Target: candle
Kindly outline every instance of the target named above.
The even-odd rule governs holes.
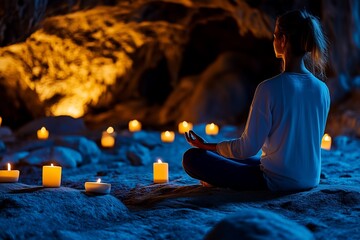
[[[178,129],[178,130],[180,134],[185,134],[183,133],[188,132],[193,129],[193,124],[191,123],[189,123],[185,121],[184,121],[180,123],[179,122]]]
[[[49,136],[49,131],[44,127],[41,128],[41,129],[37,131],[37,135],[38,139],[42,139],[43,140],[48,138]]]
[[[2,124],[2,117],[0,117],[0,127]]]
[[[219,127],[216,124],[212,123],[211,124],[207,124],[205,130],[206,134],[209,135],[217,135],[219,131]]]
[[[0,182],[7,183],[11,183],[18,182],[19,174],[20,174],[19,170],[11,170],[11,166],[9,162],[7,165],[8,169],[6,170],[0,170]]]
[[[142,126],[140,122],[136,120],[131,120],[133,121],[129,121],[128,128],[129,126],[129,131],[132,132],[136,132],[141,130]]]
[[[164,183],[168,182],[168,163],[164,163],[160,160],[162,159],[158,159],[157,162],[153,163],[153,179],[154,183]]]
[[[107,147],[109,148],[114,146],[115,142],[114,132],[114,128],[112,127],[108,127],[107,130],[102,133],[101,144],[103,147]]]
[[[111,184],[105,183],[101,183],[101,179],[100,178],[95,182],[85,182],[85,188],[86,192],[98,193],[99,194],[109,194],[111,189]]]
[[[175,133],[172,131],[166,131],[161,133],[161,138],[162,142],[173,142],[175,138]]]
[[[51,166],[43,166],[42,177],[42,182],[44,187],[60,187],[61,183],[61,176],[62,168],[59,166],[54,166],[52,163]]]
[[[331,145],[332,141],[331,136],[328,134],[324,134],[324,135],[321,142],[321,148],[326,150],[330,150],[331,149]]]

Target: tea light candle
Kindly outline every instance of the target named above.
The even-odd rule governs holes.
[[[331,149],[331,145],[332,141],[331,136],[328,134],[324,134],[323,139],[322,137],[321,147],[322,149],[329,150]]]
[[[172,131],[166,131],[161,133],[161,138],[162,142],[173,142],[175,138],[175,133]]]
[[[216,124],[212,123],[211,124],[207,124],[205,130],[206,134],[209,135],[217,135],[219,131],[219,127]]]
[[[153,179],[154,183],[164,183],[168,182],[168,163],[165,163],[160,160],[162,159],[158,159],[157,162],[153,163]]]
[[[42,177],[42,182],[44,187],[60,187],[61,183],[61,178],[62,168],[59,166],[54,166],[52,163],[51,166],[43,166]]]
[[[111,184],[105,183],[101,183],[101,179],[100,178],[95,182],[85,182],[85,188],[86,192],[88,192],[100,194],[109,194],[111,189]]]
[[[49,136],[49,131],[44,127],[41,128],[41,129],[37,131],[37,135],[38,139],[39,139],[43,140],[48,138]]]
[[[188,132],[193,129],[193,124],[185,121],[184,121],[180,123],[179,122],[178,129],[178,130],[180,134],[185,134],[183,133]]]
[[[114,132],[114,128],[112,127],[108,127],[107,130],[102,133],[101,144],[103,147],[107,147],[109,148],[114,146],[115,142]]]
[[[131,120],[133,121],[129,121],[128,128],[129,126],[129,131],[131,132],[135,132],[140,131],[142,127],[141,123],[137,120]]]
[[[19,174],[20,174],[19,170],[11,170],[11,166],[9,162],[7,165],[8,170],[0,170],[0,182],[7,183],[11,183],[18,182]]]

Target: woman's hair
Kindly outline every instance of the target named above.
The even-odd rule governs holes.
[[[276,23],[279,31],[278,35],[285,35],[289,41],[291,54],[298,56],[305,55],[305,63],[308,69],[319,78],[325,79],[325,69],[327,62],[327,39],[323,31],[320,23],[318,19],[306,11],[304,10],[294,10],[286,13],[278,17]]]

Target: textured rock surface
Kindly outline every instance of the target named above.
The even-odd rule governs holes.
[[[306,228],[275,213],[258,209],[253,209],[245,209],[222,220],[209,232],[205,238],[207,240],[215,240],[220,239],[224,240],[239,239],[247,239],[251,240],[262,239],[274,239],[285,240],[289,239],[298,240],[308,240],[315,239],[312,233]]]

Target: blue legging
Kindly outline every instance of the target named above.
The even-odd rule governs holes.
[[[267,188],[263,173],[260,168],[260,159],[256,157],[249,158],[244,160],[236,160],[225,158],[214,152],[196,148],[191,148],[184,153],[182,163],[184,169],[189,176],[201,180],[218,187],[225,187],[240,190],[266,190]]]

